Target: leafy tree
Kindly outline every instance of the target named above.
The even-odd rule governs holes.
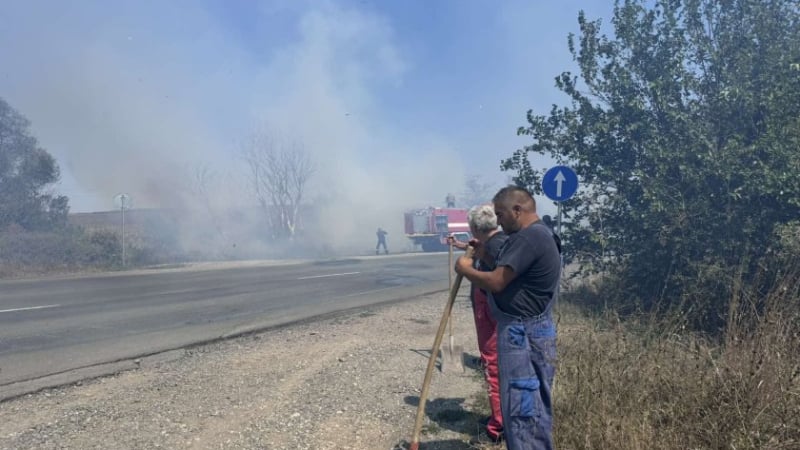
[[[27,230],[50,229],[65,225],[69,208],[67,197],[53,194],[49,189],[59,178],[59,168],[54,158],[45,150],[40,147],[36,139],[29,132],[30,122],[0,97],[0,229],[5,229],[12,225],[17,225]]]
[[[533,142],[502,162],[502,169],[516,172],[515,182],[537,190],[542,176],[528,162],[528,153],[548,155],[575,168],[585,189],[564,205],[572,218],[566,237],[573,252],[586,263],[584,269],[616,271],[631,295],[648,305],[687,305],[706,326],[719,325],[725,316],[724,308],[736,284],[752,282],[772,244],[778,226],[800,216],[800,54],[800,8],[797,0],[617,0],[612,18],[613,36],[601,34],[601,20],[588,20],[582,12],[578,17],[580,34],[568,36],[568,47],[580,69],[579,77],[567,71],[556,78],[556,86],[571,98],[567,106],[554,105],[548,115],[527,114],[528,126],[519,128],[519,134],[530,136]]]

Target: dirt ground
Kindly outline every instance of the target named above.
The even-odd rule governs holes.
[[[56,389],[51,389],[0,403],[0,449],[391,449],[399,447],[411,437],[424,371],[446,299],[445,293],[396,304],[368,309],[185,350],[178,359]],[[465,371],[436,371],[430,392],[421,449],[481,449],[466,442],[479,433],[482,404],[486,405],[482,379],[478,366],[474,327],[466,293],[468,285],[462,288],[454,309],[454,333],[456,343],[463,346]]]

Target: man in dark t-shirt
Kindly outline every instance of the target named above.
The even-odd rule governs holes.
[[[517,274],[504,289],[495,293],[494,297],[498,307],[507,314],[527,318],[538,316],[545,312],[556,296],[560,277],[560,256],[552,232],[540,222],[535,223],[509,235],[509,239],[499,256],[497,265],[506,266]]]
[[[495,270],[483,272],[473,268],[473,261],[463,256],[456,262],[456,271],[477,285],[493,293],[492,313],[497,323],[497,343],[501,397],[505,439],[509,450],[552,449],[552,405],[551,388],[555,372],[556,344],[556,328],[552,318],[551,309],[557,298],[561,267],[559,248],[556,236],[537,216],[535,201],[529,192],[521,188],[510,186],[500,190],[493,199],[497,220],[509,237],[498,256]]]

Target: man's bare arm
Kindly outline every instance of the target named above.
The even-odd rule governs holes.
[[[447,239],[449,243],[453,245],[454,248],[461,250],[466,250],[469,245],[469,243],[463,242],[456,239],[452,236],[448,236]]]
[[[496,293],[502,291],[516,276],[513,270],[507,266],[500,266],[490,272],[479,271],[473,267],[473,259],[462,256],[457,261],[455,267],[455,271],[468,279],[483,289]]]

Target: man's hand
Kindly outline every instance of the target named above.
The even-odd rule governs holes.
[[[478,259],[483,259],[485,255],[486,251],[485,246],[482,245],[481,241],[475,238],[473,238],[472,240],[471,238],[469,245],[473,247],[475,250],[474,257]]]
[[[468,271],[473,268],[474,262],[473,258],[462,255],[456,260],[455,269],[455,273],[463,275]]]

